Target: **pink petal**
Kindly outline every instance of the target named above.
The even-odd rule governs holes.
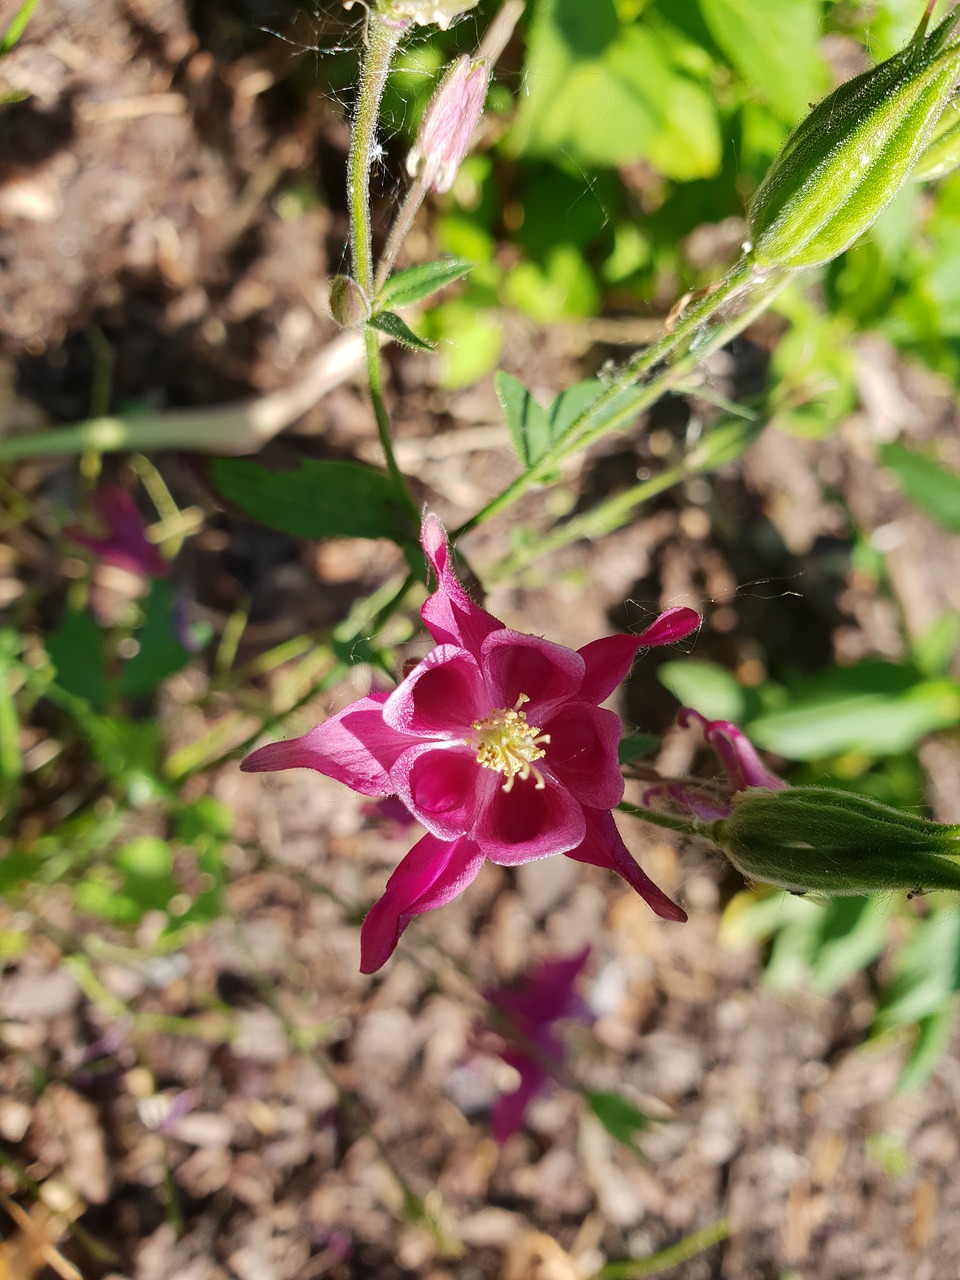
[[[566,701],[579,697],[585,668],[583,660],[579,654],[565,647],[538,637],[504,629],[489,636],[483,645],[480,661],[494,706],[500,708],[513,708],[522,694],[529,700],[523,709],[530,723],[541,725],[542,717]]]
[[[584,702],[574,702],[562,707],[557,713],[544,721],[542,729],[550,738],[545,757],[551,772],[585,805],[595,808],[614,808],[623,797],[624,781],[618,758],[618,745],[622,736],[622,723],[615,713]]]
[[[786,788],[788,784],[782,779],[767,770],[754,747],[745,734],[732,722],[720,720],[710,722],[700,713],[691,708],[682,708],[678,716],[678,723],[685,728],[695,723],[701,730],[705,741],[717,754],[731,787],[738,791],[753,787],[777,790]]]
[[[370,909],[361,928],[361,973],[374,973],[391,957],[403,931],[413,917],[443,905],[459,895],[477,877],[484,860],[476,845],[468,839],[446,843],[427,833],[408,853],[390,877],[383,895]]]
[[[462,746],[427,742],[416,745],[399,757],[391,773],[390,789],[396,792],[413,815],[432,833],[440,839],[450,840],[472,832],[482,808],[499,785],[500,775],[480,767],[472,750]]]
[[[516,778],[510,793],[498,787],[486,804],[474,831],[474,836],[486,857],[501,865],[515,865],[550,855],[567,852],[580,844],[584,837],[585,823],[583,807],[567,789],[550,779],[542,790],[537,790],[532,776],[524,781]]]
[[[606,811],[586,809],[585,813],[587,825],[586,839],[576,848],[567,852],[566,856],[583,863],[609,868],[621,875],[661,918],[682,922],[687,919],[686,912],[669,898],[642,870],[633,859],[622,840],[611,813]]]
[[[476,659],[464,649],[450,644],[444,644],[432,649],[386,700],[383,712],[384,721],[394,729],[422,737],[440,738],[454,735],[462,739],[470,734],[472,724],[490,711],[489,697]]]
[[[677,642],[697,630],[702,620],[694,610],[684,607],[678,607],[665,612],[638,636],[619,634],[599,639],[588,644],[578,651],[587,666],[580,697],[596,704],[603,702],[626,677],[638,652],[642,649]]]
[[[106,536],[90,535],[73,526],[63,529],[64,536],[89,550],[104,563],[114,565],[139,576],[150,578],[167,577],[172,568],[146,536],[146,523],[133,498],[127,491],[116,485],[103,485],[94,496],[93,504],[99,518],[108,531]]]
[[[498,987],[484,992],[485,998],[529,1034],[560,1019],[573,1017],[586,1018],[590,1016],[586,1006],[575,993],[574,984],[589,959],[591,948],[588,944],[572,955],[545,960],[530,971],[514,987]]]
[[[537,1095],[550,1085],[550,1077],[540,1065],[528,1057],[504,1053],[503,1059],[516,1068],[520,1075],[519,1084],[513,1092],[501,1095],[493,1106],[491,1113],[491,1127],[495,1141],[502,1144],[522,1129],[527,1108]]]
[[[382,796],[395,793],[396,789],[390,778],[389,771],[399,756],[416,740],[391,728],[384,723],[382,709],[388,694],[376,693],[361,698],[301,737],[269,744],[254,751],[241,762],[240,769],[247,772],[275,771],[290,768],[309,768],[328,776],[365,795]]]
[[[436,516],[428,513],[424,517],[421,533],[421,541],[424,552],[437,578],[438,588],[424,603],[420,615],[437,644],[451,644],[466,649],[477,657],[484,638],[504,625],[472,601],[457,578],[450,564],[450,551],[445,531]]]

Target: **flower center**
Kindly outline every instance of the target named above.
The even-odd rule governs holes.
[[[542,744],[550,743],[550,734],[541,734],[538,727],[528,724],[525,713],[519,708],[530,699],[521,693],[513,709],[498,709],[486,717],[473,723],[473,735],[468,744],[476,749],[476,758],[481,767],[498,771],[505,775],[504,792],[510,792],[517,775],[524,781],[532,774],[536,780],[536,789],[541,790],[545,787],[544,777],[533,762],[546,756]]]

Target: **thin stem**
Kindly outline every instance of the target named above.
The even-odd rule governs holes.
[[[732,1227],[728,1219],[722,1219],[686,1237],[656,1254],[645,1259],[609,1263],[603,1266],[597,1274],[597,1280],[638,1280],[642,1277],[649,1277],[674,1268],[689,1260],[701,1252],[728,1239],[732,1233]]]
[[[451,537],[455,540],[514,503],[530,489],[544,480],[571,453],[585,449],[602,437],[634,420],[638,414],[660,399],[665,392],[681,382],[707,357],[730,341],[752,322],[789,283],[790,275],[780,275],[760,281],[756,296],[743,312],[709,330],[700,342],[691,343],[686,352],[661,373],[640,388],[624,383],[627,378],[638,378],[671,355],[683,340],[688,339],[729,300],[743,292],[751,276],[743,270],[734,269],[720,287],[685,315],[673,331],[627,364],[616,381],[579,415],[534,466],[519,476],[475,515],[452,532]]]
[[[385,25],[373,10],[370,16],[371,30],[369,47],[363,62],[348,163],[348,202],[354,279],[369,303],[374,293],[374,274],[370,209],[370,176],[380,105],[393,56],[402,32]],[[364,341],[368,380],[380,440],[389,473],[399,498],[416,521],[419,516],[418,508],[395,458],[383,392],[383,379],[378,336],[374,330],[365,330]]]
[[[379,340],[375,330],[367,329],[364,334],[370,395],[374,410],[380,442],[383,450],[389,474],[399,497],[412,517],[415,525],[419,523],[420,513],[396,460],[392,442],[390,424],[383,393],[383,374]]]
[[[381,101],[394,52],[402,32],[385,24],[373,10],[370,15],[370,41],[362,66],[360,85],[355,112],[347,175],[350,234],[354,278],[368,300],[372,299],[374,275],[370,207],[370,175]]]
[[[686,819],[658,813],[626,802],[622,802],[617,806],[619,811],[625,813],[647,823],[694,837],[703,835],[703,824],[696,818]]]
[[[376,292],[380,291],[386,282],[395,263],[402,244],[426,196],[427,188],[420,176],[414,180],[405,197],[402,206],[393,223],[376,272],[375,287]]]

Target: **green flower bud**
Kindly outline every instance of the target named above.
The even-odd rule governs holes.
[[[827,787],[812,786],[773,791],[755,788],[735,794],[730,815],[705,827],[705,832],[745,877],[797,892],[815,892],[830,895],[860,895],[872,892],[904,891],[910,893],[938,889],[960,890],[960,826],[949,826],[891,808],[870,798]]]
[[[336,323],[342,328],[356,328],[366,323],[371,313],[370,305],[359,285],[349,276],[339,275],[331,280],[329,300],[331,314]]]
[[[960,103],[953,99],[944,110],[917,165],[912,172],[911,178],[916,181],[934,181],[960,167]]]
[[[960,45],[948,43],[960,23],[960,13],[955,11],[927,36],[930,4],[912,41],[893,57],[847,82],[821,101],[788,138],[754,197],[748,216],[749,237],[744,251],[759,268],[799,269],[821,265],[838,255],[870,227],[912,173],[960,76]]]

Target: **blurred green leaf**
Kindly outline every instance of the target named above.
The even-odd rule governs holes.
[[[808,113],[810,105],[824,93],[827,87],[826,69],[819,47],[821,9],[819,0],[752,0],[698,0],[703,17],[718,45],[751,86],[756,86],[787,123],[793,124]]]
[[[107,700],[107,680],[103,644],[103,631],[90,614],[84,611],[67,612],[56,631],[49,638],[46,644],[48,654],[57,674],[57,683],[69,694],[84,700],[95,709],[100,709]]]
[[[687,659],[680,661],[666,661],[657,668],[658,679],[683,705],[692,707],[709,719],[731,720],[739,724],[745,719],[747,702],[745,691],[730,672],[716,664],[701,660]]]
[[[891,443],[881,447],[880,454],[882,462],[894,471],[907,497],[926,512],[942,527],[953,533],[960,533],[960,476],[949,471],[937,462],[911,450],[898,443]]]
[[[191,659],[191,654],[181,643],[177,635],[177,595],[168,580],[157,579],[152,582],[146,604],[143,624],[136,636],[139,646],[138,652],[125,664],[120,683],[122,692],[131,697],[141,696],[153,692],[164,679],[185,667]]]
[[[821,913],[815,949],[810,966],[814,985],[822,995],[830,995],[839,990],[848,979],[868,966],[882,953],[888,933],[889,919],[877,898],[869,897],[842,897],[831,900]]]
[[[937,906],[928,918],[918,922],[913,934],[896,956],[893,981],[883,997],[876,1021],[877,1030],[881,1032],[912,1024],[950,1008],[955,994],[960,988],[960,914],[952,901],[944,906]]]
[[[902,1092],[919,1089],[926,1083],[949,1048],[953,1037],[956,1017],[956,999],[947,1002],[941,1009],[918,1020],[917,1032],[906,1063],[898,1080],[898,1090]]]
[[[547,408],[540,405],[525,386],[510,374],[502,371],[496,375],[495,384],[498,398],[504,411],[511,434],[511,440],[521,462],[528,469],[537,463],[580,415],[586,407],[594,401],[604,389],[600,382],[592,380],[579,383],[557,396]]]
[[[0,40],[0,56],[10,52],[19,42],[37,4],[39,0],[25,0],[12,18]]]
[[[793,760],[807,760],[860,750],[869,758],[897,754],[911,748],[925,734],[960,723],[960,685],[949,679],[927,680],[908,667],[871,660],[849,668],[833,669],[805,679],[792,690],[788,706],[749,719],[745,727],[757,745]]]
[[[496,366],[503,344],[503,329],[495,315],[481,308],[471,299],[457,299],[434,307],[424,318],[423,327],[437,345],[436,355],[440,365],[440,381],[445,388],[456,388],[470,386]],[[469,290],[473,289],[472,281]]]
[[[717,116],[710,91],[674,64],[669,41],[652,26],[620,19],[612,0],[540,0],[535,11],[528,46],[526,94],[522,97],[513,136],[514,147],[528,154],[549,155],[563,153],[582,165],[611,166],[646,158],[666,176],[685,181],[714,174],[720,166],[721,147]]]
[[[638,1155],[643,1155],[636,1138],[650,1127],[650,1119],[632,1103],[617,1092],[585,1090],[584,1096],[592,1112],[612,1137]]]
[[[384,333],[401,345],[409,349],[424,352],[433,351],[433,345],[416,334],[399,315],[391,311],[382,311],[370,317],[366,326]]]
[[[618,757],[620,765],[628,765],[638,760],[649,756],[660,744],[661,739],[657,735],[651,734],[634,733],[625,736],[618,745]]]
[[[464,277],[474,268],[474,262],[464,258],[447,258],[405,269],[389,277],[381,290],[380,299],[385,307],[403,307],[421,300],[452,282]]]
[[[342,536],[390,539],[400,544],[417,541],[417,532],[397,500],[393,484],[386,474],[353,462],[304,459],[296,471],[272,472],[250,460],[239,458],[216,458],[211,465],[211,478],[221,494],[248,515],[267,526],[297,536],[311,538]]]

